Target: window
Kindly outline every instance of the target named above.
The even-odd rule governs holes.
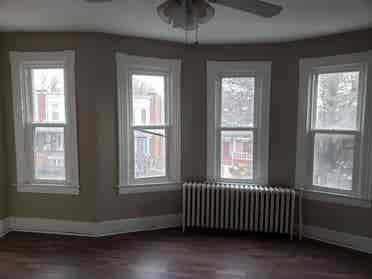
[[[168,60],[130,56],[123,54],[117,54],[118,80],[119,126],[119,142],[120,164],[119,193],[168,190],[177,188],[180,177],[180,142],[179,119],[179,94],[180,62],[176,60]]]
[[[370,198],[369,188],[370,180],[367,167],[369,163],[368,148],[369,137],[367,124],[368,102],[367,90],[368,68],[371,54],[359,54],[301,60],[300,65],[301,78],[300,82],[299,115],[299,124],[297,150],[297,164],[296,185],[308,191],[323,193],[366,200]]]
[[[245,183],[266,184],[268,177],[268,140],[271,62],[217,62],[209,61],[207,65],[208,87],[208,178],[219,181]]]
[[[74,51],[63,51],[61,52],[47,52],[43,53],[31,52],[10,52],[12,70],[15,130],[17,165],[17,185],[18,191],[32,192],[51,193],[78,194],[79,190],[76,134],[74,72]]]
[[[53,104],[52,107],[52,121],[59,121],[59,104]]]

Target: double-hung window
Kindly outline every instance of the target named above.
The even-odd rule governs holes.
[[[49,193],[78,194],[79,188],[75,110],[75,98],[74,51],[62,51],[60,52],[10,52],[12,71],[15,133],[17,166],[17,183],[18,191]]]
[[[231,182],[255,184],[266,184],[268,179],[268,146],[270,94],[271,62],[221,62],[209,61],[207,65],[208,91],[208,127],[207,144],[208,152],[207,156],[208,174],[208,179],[226,182]]]
[[[180,138],[179,123],[180,61],[152,58],[137,57],[117,53],[119,132],[119,193],[172,190],[179,188],[180,170]]]
[[[305,190],[315,193],[366,200],[370,199],[370,171],[368,167],[370,159],[370,124],[365,120],[371,117],[368,102],[367,89],[370,85],[370,75],[368,71],[371,59],[371,52],[331,57],[304,59],[300,60],[300,85],[297,160],[296,184]]]

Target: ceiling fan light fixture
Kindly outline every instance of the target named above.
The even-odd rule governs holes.
[[[193,5],[193,14],[195,19],[199,24],[203,24],[206,23],[213,18],[215,14],[215,10],[209,3],[204,0],[195,0],[192,2],[196,3]]]
[[[157,7],[157,12],[159,16],[165,23],[170,24],[172,21],[172,15],[175,9],[177,9],[179,5],[178,1],[171,0],[167,0],[167,1]]]
[[[197,29],[198,24],[203,24],[209,21],[214,15],[214,8],[208,4],[206,0],[167,0],[162,4],[157,7],[157,12],[159,16],[164,22],[168,24],[172,24],[174,28],[181,28],[188,31]]]

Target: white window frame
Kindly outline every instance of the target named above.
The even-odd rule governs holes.
[[[10,57],[11,66],[13,98],[14,123],[16,154],[17,178],[16,184],[18,192],[48,193],[57,194],[70,194],[75,195],[79,194],[79,179],[78,158],[77,141],[76,118],[75,85],[75,55],[74,51],[68,50],[67,51],[49,52],[17,52],[13,51],[9,53]],[[29,112],[32,104],[29,100],[31,90],[27,90],[25,72],[32,68],[52,68],[50,67],[64,68],[65,90],[65,102],[66,124],[60,124],[64,129],[65,157],[66,179],[62,181],[56,180],[37,180],[33,179],[32,144],[32,117]],[[51,127],[55,127],[59,125],[50,123],[37,126]]]
[[[296,188],[303,190],[305,194],[305,198],[360,207],[371,207],[371,187],[372,177],[370,169],[371,163],[371,146],[370,142],[372,139],[371,132],[372,125],[366,120],[371,118],[371,98],[368,94],[372,87],[372,51],[367,52],[327,57],[301,59],[299,64],[300,74],[299,95],[296,164]],[[316,94],[315,81],[316,76],[320,73],[342,72],[345,71],[360,71],[359,98],[359,113],[358,118],[360,125],[356,131],[350,131],[322,129],[313,129],[312,126],[314,119],[314,94]],[[315,185],[312,184],[313,168],[313,145],[314,132],[322,132],[350,134],[356,136],[356,147],[354,153],[353,183],[351,191],[331,188]]]
[[[245,61],[237,62],[207,61],[207,89],[208,93],[207,100],[208,127],[207,134],[207,175],[208,179],[228,183],[238,183],[266,185],[268,181],[269,134],[269,120],[271,81],[271,62],[266,61],[254,62],[247,62]],[[222,127],[220,126],[221,113],[220,109],[221,105],[221,81],[222,77],[255,77],[255,99],[254,104],[255,116],[254,114],[255,124],[254,128],[234,128],[222,130],[243,131],[249,130],[254,132],[253,156],[254,160],[253,167],[253,179],[249,180],[227,179],[220,176],[220,164],[221,153],[220,140]]]
[[[177,60],[132,56],[122,53],[116,53],[117,69],[118,97],[118,123],[119,171],[119,194],[137,193],[146,192],[180,190],[181,141],[180,134],[180,83],[181,61]],[[141,126],[132,124],[131,79],[132,74],[143,74],[164,75],[166,80],[165,95],[165,125],[144,126],[143,128],[164,128],[167,134],[166,143],[166,176],[162,177],[134,178],[134,158],[133,128],[141,128]]]

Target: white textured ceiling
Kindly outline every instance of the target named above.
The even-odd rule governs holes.
[[[178,29],[173,29],[159,19],[156,13],[156,6],[163,2],[163,0],[115,0],[111,2],[98,4],[89,4],[81,0],[0,0],[0,30],[13,31],[95,31],[176,41],[185,41],[185,32]],[[261,18],[251,14],[216,5],[216,16],[208,23],[201,26],[199,33],[201,43],[224,43],[269,42],[285,41],[364,28],[372,27],[372,0],[267,0],[271,2],[283,5],[284,9],[280,15],[270,19]]]

